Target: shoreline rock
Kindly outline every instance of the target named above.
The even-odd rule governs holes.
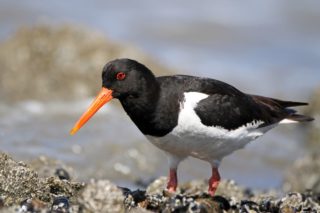
[[[39,177],[38,173],[30,168],[28,165],[23,162],[17,162],[12,159],[8,154],[0,153],[0,196],[4,206],[10,206],[16,204],[20,204],[29,199],[36,200],[47,203],[53,202],[55,198],[61,196],[72,197],[76,196],[79,191],[84,187],[84,183],[69,181],[62,180],[57,177]]]
[[[197,180],[181,185],[179,192],[175,194],[171,194],[163,190],[163,186],[166,182],[166,178],[162,177],[155,180],[149,185],[146,191],[142,190],[132,190],[117,186],[108,180],[92,180],[87,183],[82,183],[78,182],[71,177],[68,179],[55,172],[59,168],[69,168],[59,163],[50,163],[45,157],[41,157],[42,164],[37,160],[35,160],[37,166],[30,166],[22,162],[16,162],[8,155],[4,153],[0,153],[0,212],[71,212],[75,213],[80,212],[320,212],[320,193],[316,193],[311,191],[288,193],[281,196],[277,193],[273,191],[263,193],[254,191],[239,186],[233,181],[222,181],[216,196],[211,197],[206,193],[207,183],[203,180]],[[31,168],[39,170],[41,174]],[[65,172],[69,175],[67,169]]]

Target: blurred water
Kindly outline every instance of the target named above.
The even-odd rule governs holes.
[[[208,0],[199,2],[191,1],[165,1],[157,2],[144,0],[134,1],[104,1],[100,0],[86,1],[45,1],[41,0],[25,1],[0,1],[0,38],[6,38],[19,26],[41,23],[70,23],[88,26],[93,29],[104,32],[110,37],[119,41],[134,43],[163,63],[178,68],[182,73],[212,77],[228,82],[246,92],[294,100],[307,101],[310,94],[320,83],[320,2],[280,1],[272,0],[263,2],[249,1],[217,2]],[[79,172],[80,178],[101,177],[111,178],[118,183],[129,184],[136,179],[154,177],[166,174],[167,170],[165,156],[146,141],[122,110],[112,105],[107,107],[101,112],[76,136],[70,138],[68,131],[79,116],[89,104],[91,100],[80,100],[76,103],[59,102],[43,103],[31,100],[8,107],[5,103],[0,106],[0,137],[1,149],[12,153],[16,158],[24,159],[43,154],[58,158],[72,164]],[[303,154],[303,139],[297,126],[290,126],[279,128],[224,160],[221,169],[222,177],[234,179],[245,185],[260,188],[276,187],[280,185],[283,172],[293,161]],[[180,174],[182,181],[209,176],[209,165],[195,160],[189,160],[181,165]]]

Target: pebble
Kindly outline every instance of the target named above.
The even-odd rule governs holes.
[[[19,210],[19,212],[33,212],[34,210],[34,206],[33,208],[32,200],[30,199],[28,199],[26,200],[22,202],[21,201],[21,206]]]
[[[69,174],[65,169],[61,168],[57,168],[55,174],[55,175],[59,177],[60,180],[70,180],[70,176]]]
[[[20,203],[20,209],[19,207],[18,212],[24,213],[27,212],[40,212],[45,209],[46,205],[45,203],[37,199],[26,199]]]
[[[67,213],[71,212],[69,210],[70,206],[68,198],[64,197],[58,197],[54,199],[51,209],[52,213]]]

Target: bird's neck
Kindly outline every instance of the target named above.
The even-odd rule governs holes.
[[[132,96],[128,96],[122,99],[119,99],[124,109],[129,116],[136,125],[144,134],[148,134],[152,125],[152,121],[154,120],[154,113],[155,113],[160,94],[160,87],[158,83],[154,77],[154,81],[148,81],[148,84],[141,88],[139,94]]]

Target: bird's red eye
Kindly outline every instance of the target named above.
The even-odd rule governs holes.
[[[126,76],[126,74],[122,72],[120,72],[116,74],[116,79],[119,80],[123,80]]]

